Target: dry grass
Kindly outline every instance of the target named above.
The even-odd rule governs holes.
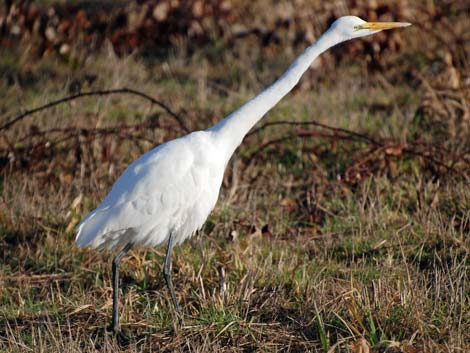
[[[456,117],[461,106],[453,104],[466,94],[465,87],[447,95],[435,88],[426,73],[437,59],[420,58],[420,79],[408,77],[422,49],[413,38],[431,34],[415,26],[402,49],[387,60],[398,69],[369,71],[359,61],[342,63],[332,71],[315,70],[303,82],[300,89],[282,101],[267,117],[267,121],[316,121],[364,133],[379,140],[401,143],[424,141],[443,148],[438,152],[465,156],[452,166],[463,173],[451,173],[420,157],[374,151],[365,143],[319,136],[290,139],[259,150],[259,146],[300,130],[297,126],[269,126],[247,138],[228,166],[220,201],[200,234],[175,250],[173,261],[174,284],[184,311],[184,323],[178,324],[161,273],[163,249],[136,249],[122,262],[122,327],[130,342],[117,341],[108,331],[111,309],[110,254],[75,248],[71,230],[78,220],[100,202],[117,176],[131,160],[154,145],[181,135],[178,124],[156,107],[132,95],[85,98],[31,116],[1,134],[0,149],[11,144],[21,153],[3,156],[0,184],[0,245],[4,251],[0,263],[0,351],[73,352],[117,351],[258,352],[462,352],[470,350],[470,291],[469,287],[470,223],[470,189],[468,185],[468,140],[452,141],[463,130],[441,118],[438,132],[433,119],[451,106]],[[131,86],[161,99],[183,116],[190,129],[203,129],[218,120],[271,81],[294,55],[275,48],[252,58],[238,41],[234,52],[220,44],[188,55],[178,47],[167,57],[148,61],[137,56],[118,58],[106,47],[81,63],[80,68],[55,56],[34,60],[21,50],[1,49],[2,76],[13,73],[14,80],[0,82],[4,94],[0,107],[3,122],[21,109],[37,106],[67,94],[72,82],[79,81],[86,90]],[[56,128],[94,128],[158,121],[154,129],[98,135],[77,134],[70,140],[44,149],[20,150],[35,141],[40,147],[44,138],[30,133]],[[356,180],[345,180],[349,170],[365,157],[370,158]],[[54,141],[60,134],[49,133],[45,140]]]

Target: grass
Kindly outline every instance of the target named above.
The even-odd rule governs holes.
[[[389,342],[429,345],[435,349],[463,347],[468,338],[467,254],[449,240],[454,235],[440,209],[416,209],[411,216],[409,210],[396,204],[404,198],[400,187],[384,179],[373,182],[373,186],[358,190],[346,199],[337,199],[325,206],[336,217],[328,217],[321,229],[310,234],[278,232],[268,235],[229,224],[247,219],[249,211],[234,207],[230,216],[218,208],[212,216],[214,227],[176,249],[173,264],[176,288],[185,310],[185,323],[175,327],[175,316],[161,276],[162,250],[135,251],[124,262],[122,273],[124,292],[122,302],[123,329],[133,338],[128,350],[158,347],[171,350],[186,346],[202,351],[215,347],[262,347],[267,341],[273,349],[324,350],[333,343],[344,342],[341,347],[362,337],[374,346]],[[111,298],[109,254],[75,249],[71,235],[64,235],[63,229],[43,227],[22,239],[4,240],[6,250],[1,271],[4,284],[1,295],[4,337],[3,344],[6,350],[39,344],[45,350],[75,350],[114,349],[115,342],[104,332],[109,320]],[[267,208],[256,208],[260,216],[253,220],[255,229],[275,204],[270,194],[258,195],[256,202]],[[273,229],[285,229],[290,219],[274,218],[270,220]],[[470,195],[463,184],[444,191],[459,193],[468,200]],[[240,229],[237,239],[228,238],[225,229]],[[224,287],[220,284],[222,267],[225,273]]]
[[[161,274],[165,249],[135,249],[122,261],[121,325],[130,342],[120,342],[107,331],[111,312],[111,254],[75,248],[72,226],[103,199],[115,179],[130,161],[154,145],[150,141],[132,141],[116,134],[97,137],[87,142],[59,145],[34,160],[34,155],[2,170],[0,182],[0,245],[4,251],[0,263],[0,351],[70,352],[122,351],[255,352],[271,351],[292,352],[462,352],[470,349],[469,241],[470,189],[465,178],[435,173],[417,158],[380,159],[373,173],[355,183],[345,182],[344,175],[366,145],[317,137],[288,140],[254,154],[262,143],[295,131],[298,127],[271,126],[247,138],[229,164],[218,204],[200,234],[175,249],[173,260],[173,279],[184,313],[184,323],[178,324]],[[295,54],[238,57],[216,40],[211,48],[196,51],[190,58],[176,50],[169,57],[149,60],[136,56],[117,58],[105,48],[79,65],[51,56],[36,61],[19,50],[2,49],[1,75],[12,77],[0,83],[4,96],[0,105],[2,118],[66,95],[73,79],[92,89],[130,86],[160,98],[183,115],[190,129],[201,129],[213,124],[259,90],[284,68]],[[414,119],[425,96],[424,88],[384,71],[364,75],[364,67],[359,62],[345,63],[328,72],[315,72],[302,83],[314,82],[288,96],[267,116],[266,121],[313,120],[394,141],[407,141],[417,133],[432,141],[433,131],[423,130]],[[164,122],[163,127],[142,132],[138,135],[157,144],[180,135],[171,119],[138,98],[129,96],[112,96],[100,98],[87,98],[57,107],[27,118],[3,134],[10,141],[17,141],[34,128],[101,127],[135,123],[153,119]],[[415,56],[405,52],[394,56],[397,63]],[[433,64],[420,55],[421,67]],[[44,72],[53,73],[53,79],[40,78]],[[87,74],[97,76],[91,84],[85,80]],[[252,67],[259,67],[259,75],[254,74]]]

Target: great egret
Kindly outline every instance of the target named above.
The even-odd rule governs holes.
[[[373,34],[387,29],[410,26],[410,23],[392,22],[367,22],[355,16],[347,16],[337,19],[323,35],[297,58],[280,78],[262,92],[212,127],[203,131],[198,131],[160,145],[146,153],[129,165],[113,186],[111,191],[100,206],[86,216],[76,228],[77,235],[76,242],[79,247],[87,246],[111,249],[124,246],[114,259],[112,267],[113,283],[113,302],[112,325],[114,331],[119,333],[118,301],[119,285],[119,263],[133,245],[156,246],[168,242],[163,272],[174,306],[180,316],[181,312],[173,287],[170,270],[172,249],[199,230],[216,204],[226,165],[234,152],[250,129],[295,86],[316,57],[329,48],[344,41]]]

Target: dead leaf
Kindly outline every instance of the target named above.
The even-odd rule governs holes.
[[[352,344],[352,351],[355,353],[369,353],[370,351],[370,346],[366,339],[362,337]]]
[[[402,155],[403,151],[403,145],[399,144],[400,145],[393,145],[385,148],[385,153],[388,155],[394,156],[398,156]]]
[[[165,2],[161,2],[154,7],[152,15],[157,22],[162,22],[167,19],[169,12],[170,9],[169,4]]]
[[[297,205],[296,201],[291,198],[287,197],[284,197],[280,202],[281,207],[285,208],[288,212],[292,212],[296,210],[297,210]]]

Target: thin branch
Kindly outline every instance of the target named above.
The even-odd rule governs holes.
[[[299,138],[316,137],[324,138],[333,140],[337,139],[354,141],[355,139],[350,136],[339,136],[336,134],[332,134],[324,133],[312,130],[304,130],[291,134],[287,135],[274,139],[268,141],[262,144],[246,158],[250,160],[257,156],[263,151],[272,145],[276,145],[282,142],[290,140]]]
[[[382,146],[381,143],[366,135],[342,128],[332,127],[312,120],[312,121],[301,122],[289,121],[284,121],[268,122],[263,124],[249,133],[247,136],[249,136],[260,133],[263,130],[268,127],[280,125],[300,126],[311,125],[315,126],[338,133],[344,134],[355,138],[367,142],[376,146]]]
[[[126,88],[118,88],[120,89],[100,90],[96,91],[82,92],[59,99],[33,109],[28,110],[16,116],[0,127],[0,131],[7,129],[14,124],[28,116],[47,109],[63,103],[87,96],[99,96],[115,94],[129,94],[141,97],[160,107],[164,110],[177,121],[182,130],[183,130],[188,134],[189,130],[180,116],[174,112],[164,103],[144,93],[137,90]]]
[[[389,143],[381,142],[375,140],[365,135],[355,133],[345,129],[332,128],[321,123],[319,126],[335,132],[332,134],[323,133],[313,130],[301,130],[294,133],[283,136],[267,141],[261,145],[247,157],[250,160],[254,158],[263,151],[269,147],[291,139],[311,137],[315,136],[332,140],[344,140],[357,141],[358,139],[366,142],[370,145],[372,145],[376,148],[370,153],[375,153],[386,148],[390,145]],[[443,168],[448,172],[450,172],[460,176],[467,180],[468,180],[468,176],[464,173],[458,170],[452,165],[448,165],[443,161],[435,157],[430,148],[425,144],[420,143],[416,144],[412,142],[403,147],[403,154],[406,154],[412,157],[420,157],[435,165]],[[252,132],[253,133],[259,132],[259,130],[268,126],[277,125],[307,125],[305,124],[317,125],[316,122],[299,123],[295,122],[284,121],[282,122],[267,123]],[[420,151],[415,147],[422,145],[425,149],[424,151]],[[467,163],[469,162],[460,156],[456,156],[456,158]]]
[[[36,137],[44,138],[46,136],[52,134],[60,134],[71,133],[75,135],[79,134],[92,135],[106,135],[120,133],[127,130],[130,131],[137,131],[145,129],[162,128],[162,126],[158,123],[154,123],[145,122],[131,125],[126,124],[115,126],[99,128],[77,128],[73,127],[61,128],[53,128],[46,130],[39,131],[27,134],[21,137],[16,140],[17,143],[21,143],[25,141],[29,141],[31,138]]]

